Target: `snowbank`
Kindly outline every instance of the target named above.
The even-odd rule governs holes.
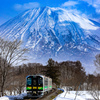
[[[76,91],[68,91],[64,90],[64,92],[56,97],[54,100],[74,100],[76,96],[76,100],[94,100],[92,96],[90,95],[88,91],[78,91],[77,93],[77,97],[76,95]]]
[[[64,89],[64,92],[57,96],[54,100],[74,100],[76,95],[76,91],[65,91]],[[88,91],[79,91],[77,94],[76,100],[94,100],[92,96],[90,95]],[[0,98],[0,100],[13,100],[18,99],[19,100],[24,99],[22,98],[28,94],[24,93],[16,96],[5,96]],[[62,90],[63,90],[63,89],[62,88]]]
[[[11,100],[7,97],[1,97],[0,100]]]
[[[18,99],[19,100],[24,99],[22,98],[28,94],[24,93],[16,96],[5,96],[0,98],[0,100],[13,100]]]

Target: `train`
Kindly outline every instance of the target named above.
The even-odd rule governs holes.
[[[52,79],[43,75],[28,75],[26,78],[26,86],[27,96],[28,98],[41,97],[51,91],[52,91]]]

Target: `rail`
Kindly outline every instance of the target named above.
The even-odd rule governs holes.
[[[45,99],[48,98],[54,95],[54,93],[55,95],[57,91],[60,91],[56,89],[52,89],[52,91],[47,94],[46,94],[43,96],[39,98],[31,98],[33,99],[29,98],[29,99],[24,98],[23,100],[51,100],[49,99]]]

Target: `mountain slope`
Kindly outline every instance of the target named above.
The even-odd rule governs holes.
[[[24,43],[24,46],[28,47],[31,51],[32,58],[37,59],[36,62],[38,59],[43,60],[47,59],[46,60],[50,57],[54,57],[57,60],[63,60],[67,59],[74,60],[82,60],[88,57],[87,56],[88,54],[90,58],[96,56],[94,55],[100,51],[100,35],[98,34],[100,31],[100,24],[92,20],[84,18],[76,14],[74,14],[66,10],[61,8],[56,8],[44,7],[42,8],[37,8],[28,10],[24,12],[12,19],[0,26],[0,36],[9,38],[11,40],[17,39],[21,39]]]

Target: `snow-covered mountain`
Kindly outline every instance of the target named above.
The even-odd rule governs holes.
[[[80,60],[82,61],[87,59],[88,60],[89,60],[96,55],[95,54],[99,52],[100,50],[100,33],[99,35],[100,29],[100,24],[90,19],[84,18],[82,16],[72,13],[67,10],[60,8],[40,7],[42,8],[37,8],[28,10],[13,18],[2,25],[0,27],[0,36],[2,37],[6,37],[11,40],[13,40],[17,38],[22,40],[24,42],[24,46],[28,47],[31,51],[30,53],[34,62],[35,59],[38,62],[37,60],[43,61],[44,59],[45,63],[50,57],[52,57],[56,60]]]

